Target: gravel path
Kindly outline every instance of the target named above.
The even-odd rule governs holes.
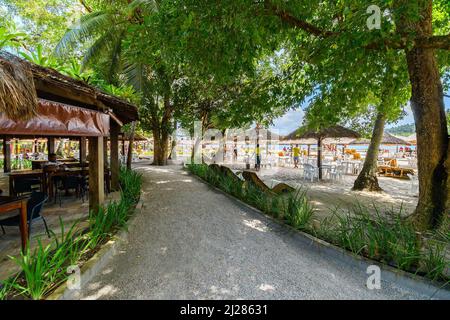
[[[216,191],[174,166],[159,168],[139,165],[145,177],[144,190],[144,209],[137,217],[129,237],[129,241],[100,274],[95,277],[81,292],[83,299],[408,299],[425,298],[403,288],[397,288],[383,281],[381,290],[367,290],[366,285],[366,270],[353,269],[337,261],[323,257],[313,248],[300,242],[289,230],[276,224]]]

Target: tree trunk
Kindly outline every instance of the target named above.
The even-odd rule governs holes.
[[[168,156],[169,148],[169,136],[168,132],[164,133],[162,128],[157,128],[159,129],[153,130],[154,144],[154,156],[153,165],[159,166],[163,166],[167,165]]]
[[[412,90],[411,105],[415,120],[417,139],[417,148],[419,179],[419,201],[415,211],[411,218],[418,230],[437,229],[443,222],[449,218],[450,186],[449,172],[450,168],[450,154],[449,139],[443,100],[443,90],[434,49],[415,47],[406,51],[407,64]],[[420,21],[413,21],[407,16],[400,16],[397,22],[399,33],[414,33],[416,37],[432,36],[432,1],[419,2]],[[398,5],[409,6],[418,5],[414,2],[398,1]]]
[[[419,203],[413,216],[413,220],[419,230],[435,229],[442,223],[445,212],[448,216],[449,205],[448,201],[449,195],[449,140],[446,122],[443,98],[443,91],[435,56],[433,50],[416,48],[407,53],[408,66],[412,88],[411,105],[415,120],[417,137],[417,148],[419,179]]]
[[[132,160],[133,149],[135,133],[136,124],[134,121],[131,126],[131,131],[129,140],[129,144],[127,156],[127,165],[126,163],[127,169],[131,170]]]
[[[158,116],[157,112],[152,113],[152,117],[153,129],[152,127],[154,142],[154,154],[153,165],[162,166],[167,165],[167,161],[169,153],[169,140],[172,127],[171,123],[173,115],[173,107],[170,102],[169,95],[164,96],[164,106],[163,113],[162,117]]]
[[[379,112],[376,119],[371,140],[369,147],[362,170],[357,178],[354,183],[353,190],[361,190],[378,191],[382,191],[382,190],[378,183],[377,174],[377,161],[379,150],[383,135],[386,120],[386,116],[381,112]]]

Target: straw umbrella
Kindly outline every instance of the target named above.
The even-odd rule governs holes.
[[[316,139],[318,148],[317,166],[319,170],[319,179],[322,179],[322,158],[321,160],[322,152],[322,143],[324,139],[329,138],[352,138],[356,139],[360,137],[358,133],[350,129],[338,125],[318,130],[308,130],[302,127],[298,129],[293,133],[288,136],[292,139]]]
[[[35,110],[37,107],[37,96],[32,73],[28,66],[20,59],[4,51],[0,51],[0,112],[4,113],[9,118],[13,120],[27,120],[31,118],[35,115]]]
[[[396,146],[398,153],[398,146],[400,145],[409,146],[412,144],[411,143],[403,139],[397,137],[393,135],[386,132],[384,132],[382,138],[381,145]],[[365,145],[370,144],[370,139],[359,139],[350,143],[350,144],[355,145]]]

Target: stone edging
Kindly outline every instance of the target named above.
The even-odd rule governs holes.
[[[139,214],[144,206],[141,199],[136,206],[133,214],[128,221],[127,229],[120,231],[110,240],[100,248],[100,250],[81,267],[81,287],[85,286],[88,282],[102,270],[113,256],[117,253],[119,247],[128,241],[128,235],[133,226],[138,214]],[[74,300],[79,298],[80,294],[79,290],[72,290],[67,287],[67,283],[65,282],[60,286],[50,295],[45,300]]]
[[[213,189],[223,194],[232,200],[264,217],[272,222],[277,224],[292,231],[293,234],[298,240],[307,245],[312,246],[323,256],[329,258],[333,258],[343,263],[359,268],[366,268],[371,265],[375,265],[379,266],[383,275],[383,280],[401,286],[408,288],[421,294],[429,296],[433,299],[437,299],[450,300],[450,286],[437,283],[423,277],[409,273],[404,271],[350,252],[302,231],[298,230],[287,224],[264,213],[260,210],[227,193],[192,173],[186,170],[190,176],[194,177],[201,182],[209,186]]]

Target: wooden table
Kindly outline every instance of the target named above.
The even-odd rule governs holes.
[[[27,204],[28,198],[24,197],[18,197],[0,196],[0,214],[10,212],[14,210],[20,210],[20,217],[19,224],[21,236],[22,251],[26,250],[28,239],[28,233],[27,210]]]
[[[36,169],[38,170],[33,170],[15,171],[8,174],[9,176],[9,194],[14,197],[17,195],[14,189],[14,180],[17,179],[23,179],[36,178],[40,179],[41,183],[41,189],[43,192],[46,188],[44,171],[41,169]]]

